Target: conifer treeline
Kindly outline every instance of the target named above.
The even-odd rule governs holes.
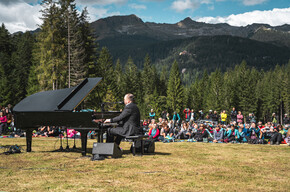
[[[64,88],[76,85],[86,77],[104,77],[101,83],[85,102],[84,106],[88,108],[100,109],[100,103],[121,101],[126,93],[133,93],[141,110],[142,118],[146,118],[152,107],[159,117],[164,109],[170,112],[176,111],[180,112],[186,107],[198,110],[202,109],[206,112],[211,109],[219,112],[224,109],[229,112],[232,107],[242,111],[244,115],[253,112],[259,120],[268,120],[272,113],[281,114],[290,112],[290,62],[283,66],[277,65],[273,70],[264,72],[248,67],[245,61],[224,73],[218,69],[210,73],[204,71],[203,75],[190,84],[184,84],[183,78],[187,75],[187,71],[180,72],[177,61],[173,63],[170,71],[164,66],[160,72],[151,64],[150,58],[147,54],[144,60],[142,69],[138,69],[130,56],[125,64],[118,60],[114,65],[112,56],[107,48],[99,49],[95,42],[87,20],[87,12],[85,8],[81,14],[77,13],[74,0],[59,0],[58,2],[50,0],[43,0],[43,23],[40,27],[40,32],[33,35],[29,33],[10,35],[3,23],[0,29],[0,95],[3,105],[10,103],[14,105],[26,96],[39,91]],[[116,105],[107,107],[107,109],[115,109]]]

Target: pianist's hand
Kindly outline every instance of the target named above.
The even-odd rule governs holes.
[[[112,121],[109,119],[107,119],[103,122],[106,123],[110,123]]]

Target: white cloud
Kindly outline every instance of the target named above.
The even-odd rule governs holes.
[[[186,10],[194,11],[195,10],[199,8],[201,4],[205,4],[208,5],[212,4],[212,0],[175,0],[171,5],[171,9],[176,10],[174,11],[180,12],[180,13],[185,11]]]
[[[242,3],[247,6],[251,6],[261,4],[267,1],[268,0],[242,0]]]
[[[200,5],[201,4],[197,1],[195,0],[177,0],[172,3],[171,8],[178,12],[182,12],[186,10],[196,10]]]
[[[121,4],[126,4],[128,0],[76,0],[76,4],[79,5],[87,6],[94,5],[105,5],[118,4],[123,5]]]
[[[252,6],[264,3],[265,2],[269,0],[235,0],[233,1],[237,1],[242,3],[243,5],[248,6]],[[221,2],[230,1],[230,0],[214,0],[217,2]],[[231,0],[232,2],[233,0]]]
[[[290,19],[289,21],[290,15],[290,7],[288,8],[281,9],[275,8],[273,10],[263,11],[257,11],[247,12],[242,14],[232,15],[224,17],[203,17],[196,20],[200,22],[211,23],[215,24],[218,23],[227,23],[233,26],[244,26],[249,25],[255,23],[259,23],[268,24],[272,26],[276,26],[286,24],[290,24]]]
[[[147,9],[148,8],[144,5],[138,4],[132,3],[134,4],[129,4],[128,6],[133,9],[140,10],[144,9],[143,10]]]
[[[87,8],[89,13],[90,21],[91,22],[95,21],[101,18],[107,17],[115,15],[120,15],[120,12],[108,12],[109,10],[105,8],[97,8],[93,7],[89,7]]]
[[[19,31],[34,30],[37,28],[37,24],[41,24],[41,19],[39,19],[41,15],[42,14],[38,11],[42,8],[41,7],[38,3],[38,5],[30,5],[25,2],[25,1],[29,2],[26,0],[19,0],[15,3],[3,3],[4,1],[0,4],[0,23],[4,23],[9,32],[12,33]],[[32,3],[32,0],[28,1]]]

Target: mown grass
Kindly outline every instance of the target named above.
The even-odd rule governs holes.
[[[131,144],[127,142],[122,142],[121,146],[126,153],[119,159],[107,159],[103,161],[91,161],[90,158],[82,157],[80,153],[73,152],[69,153],[63,152],[51,152],[59,147],[58,139],[48,138],[33,138],[32,152],[9,155],[0,154],[0,191],[244,191],[290,191],[290,147],[283,145],[278,146],[262,145],[234,144],[190,143],[185,142],[181,143],[156,143],[156,155],[134,156],[128,153]],[[15,144],[22,145],[25,150],[25,139],[21,138],[16,138],[10,139],[6,138],[0,140],[0,145],[13,145]],[[94,140],[88,140],[88,147],[91,148]],[[73,147],[73,142],[71,139],[68,144]],[[80,147],[80,140],[77,140],[77,147]]]

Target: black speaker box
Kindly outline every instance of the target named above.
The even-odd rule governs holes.
[[[92,153],[93,155],[97,155],[112,156],[112,158],[118,158],[122,157],[122,152],[118,145],[117,145],[114,143],[95,143],[97,142],[93,143],[93,148]]]

